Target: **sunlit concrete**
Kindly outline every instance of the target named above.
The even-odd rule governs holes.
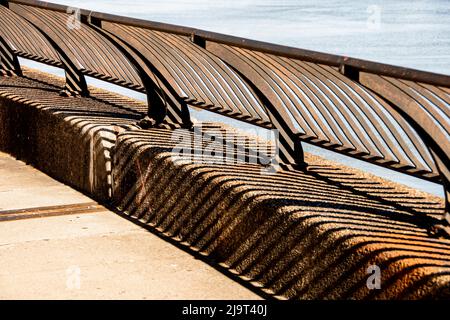
[[[7,221],[0,221],[0,299],[259,299],[257,295],[224,275],[207,264],[140,227],[101,207],[92,213],[68,214],[30,219]],[[0,153],[0,218],[5,209],[30,209],[45,206],[93,202],[89,198],[58,182],[19,161]]]

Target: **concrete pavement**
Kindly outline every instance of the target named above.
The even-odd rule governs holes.
[[[50,178],[44,174],[0,152],[0,299],[259,299],[257,295],[203,262],[138,226],[109,211],[78,192]],[[37,218],[21,219],[21,215],[28,217],[35,214]],[[4,219],[9,215],[15,215],[15,219]]]

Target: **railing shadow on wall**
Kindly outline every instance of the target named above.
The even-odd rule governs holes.
[[[89,76],[146,94],[148,102],[148,115],[139,121],[140,127],[147,128],[166,123],[192,129],[188,106],[193,106],[265,128],[279,130],[279,154],[276,160],[286,169],[308,170],[303,157],[302,141],[352,157],[443,185],[445,191],[446,203],[443,219],[430,230],[435,235],[449,235],[450,149],[450,76],[273,44],[185,27],[83,10],[46,2],[26,0],[0,0],[0,72],[4,75],[22,75],[18,57],[29,59],[64,69],[66,77],[66,86],[60,95],[90,95],[84,76]]]

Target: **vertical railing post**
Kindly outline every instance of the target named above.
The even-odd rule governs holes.
[[[342,63],[339,68],[339,72],[351,80],[358,82],[359,82],[359,70],[356,68],[352,66]]]
[[[179,124],[184,128],[192,128],[189,110],[186,103],[177,93],[176,89],[162,76],[149,59],[148,59],[140,52],[138,43],[125,32],[112,23],[103,20],[99,26],[95,27],[97,32],[108,38],[111,42],[117,46],[128,59],[137,69],[146,90],[148,105],[148,112],[146,117],[139,121],[138,125],[143,128],[149,128],[165,121]]]
[[[232,69],[242,77],[263,103],[267,115],[271,122],[274,129],[278,130],[279,136],[277,143],[279,150],[279,155],[277,155],[277,162],[283,167],[287,169],[293,169],[304,170],[307,166],[304,160],[304,153],[301,141],[292,122],[284,107],[280,105],[276,99],[270,99],[270,89],[260,75],[251,68],[243,61],[234,57],[218,43],[207,41],[205,44],[206,50],[215,55],[228,65]],[[194,42],[204,43],[203,42],[194,36]]]
[[[437,166],[437,168],[440,174],[444,189],[445,199],[445,210],[440,223],[433,225],[430,231],[436,236],[442,235],[450,237],[450,169],[448,163],[449,159],[445,160],[442,160],[440,156],[432,150],[430,150],[433,158]]]
[[[22,72],[18,58],[8,44],[4,38],[0,36],[0,70],[1,74],[10,76],[17,75],[22,75]]]
[[[184,127],[191,127],[192,123],[190,119],[189,111],[185,102],[178,99],[163,83],[155,83],[156,77],[147,60],[123,38],[104,27],[102,20],[88,15],[81,15],[81,22],[110,41],[128,60],[135,69],[139,76],[145,89],[148,104],[147,115],[138,122],[139,126],[144,129],[153,127],[164,122],[167,116],[175,122],[179,123]]]
[[[436,129],[436,119],[432,118],[427,110],[411,97],[379,75],[364,72],[359,75],[359,83],[376,94],[390,105],[397,111],[420,136],[430,152],[435,163],[443,185],[445,196],[445,210],[440,222],[431,226],[430,232],[438,235],[443,234],[447,237],[450,237],[450,162],[449,155],[450,148],[446,140],[446,135]]]
[[[200,47],[204,49],[206,48],[206,43],[205,39],[204,39],[200,36],[199,36],[194,33],[192,33],[190,37],[190,41]]]
[[[24,19],[28,21],[36,30],[40,32],[42,36],[46,39],[58,54],[64,69],[65,70],[66,82],[65,88],[59,93],[63,96],[76,96],[78,95],[85,96],[89,95],[87,84],[84,76],[75,64],[61,48],[56,41],[48,34],[52,32],[50,26],[46,25],[36,17],[24,10],[19,6],[13,3],[9,3],[9,8]]]
[[[22,72],[18,58],[14,53],[12,49],[8,44],[4,38],[0,36],[0,74],[11,76],[16,75],[22,75]],[[0,5],[8,7],[8,0],[0,0]]]

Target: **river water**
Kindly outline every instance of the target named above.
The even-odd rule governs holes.
[[[317,1],[295,0],[172,0],[150,1],[139,0],[131,1],[116,0],[102,1],[58,0],[54,2],[75,7],[192,27],[281,44],[319,51],[344,55],[446,74],[450,74],[450,0],[439,0],[419,1],[397,0],[386,1],[366,0],[355,1],[345,0],[325,0]],[[398,174],[393,175],[390,171],[352,160],[307,145],[307,150],[325,157],[367,170],[386,178],[393,180],[439,195],[443,194],[440,186]],[[210,119],[210,112],[194,112],[194,116],[201,120]],[[90,80],[90,83],[106,87],[97,81]],[[112,90],[117,90],[114,86],[105,85]],[[131,94],[137,98],[144,98],[136,94]],[[31,66],[36,66],[31,63],[26,63]]]

